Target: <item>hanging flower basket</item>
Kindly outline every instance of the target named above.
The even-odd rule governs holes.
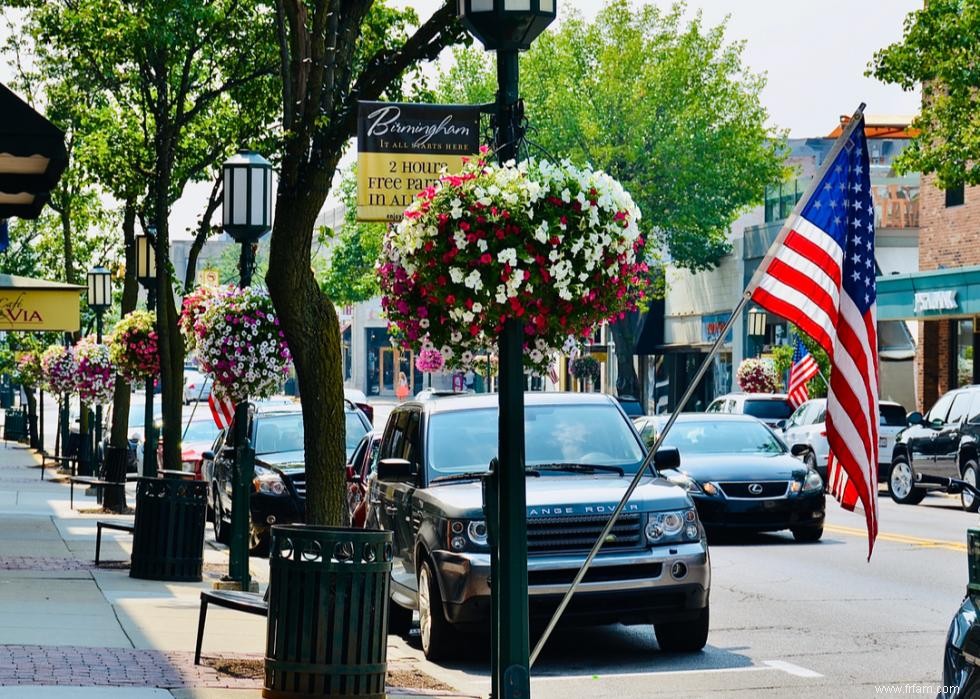
[[[589,380],[594,384],[599,381],[600,375],[600,365],[597,359],[588,355],[577,357],[569,362],[569,372],[576,378]]]
[[[34,350],[28,350],[17,353],[16,358],[16,367],[15,371],[16,381],[26,387],[36,387],[42,385],[43,375],[40,353]]]
[[[160,371],[158,344],[154,315],[148,311],[134,311],[122,318],[116,325],[109,339],[110,360],[116,367],[119,373],[131,383],[155,377]]]
[[[110,358],[110,349],[104,344],[98,344],[92,336],[81,339],[74,349],[78,368],[77,383],[78,393],[82,401],[97,404],[104,404],[109,402],[112,397],[115,383],[115,370]]]
[[[41,366],[44,385],[49,392],[59,394],[73,394],[77,392],[77,378],[78,366],[72,349],[58,345],[52,345],[45,350],[41,356]]]
[[[202,370],[211,375],[216,392],[238,403],[250,398],[265,398],[279,391],[289,373],[291,357],[270,298],[266,292],[250,288],[232,290],[214,297],[197,323],[203,328],[197,335],[198,360]]]
[[[390,332],[403,347],[414,350],[438,348],[450,368],[470,369],[477,354],[494,345],[507,319],[522,320],[526,337],[525,364],[532,372],[544,373],[569,336],[589,335],[595,326],[634,310],[643,295],[646,266],[635,257],[643,242],[637,224],[640,214],[631,198],[618,182],[602,172],[563,163],[533,162],[500,166],[477,160],[466,165],[460,175],[444,175],[436,185],[423,191],[405,212],[403,222],[387,232],[378,269]]]
[[[214,300],[231,292],[235,287],[225,287],[199,286],[184,297],[179,322],[179,328],[185,340],[185,346],[188,351],[196,349],[198,337],[204,333],[205,328],[202,322],[203,314]]]
[[[761,359],[749,358],[742,361],[738,368],[736,376],[738,384],[741,390],[752,393],[773,393],[777,391],[779,386],[779,380],[773,365],[771,361]]]
[[[420,372],[427,373],[434,373],[439,371],[444,367],[445,363],[444,357],[440,351],[433,348],[431,349],[424,349],[419,352],[415,362],[416,367]]]

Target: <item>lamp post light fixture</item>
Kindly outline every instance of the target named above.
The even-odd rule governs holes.
[[[242,148],[222,165],[223,204],[222,223],[224,231],[241,245],[239,286],[243,288],[250,285],[255,263],[255,249],[259,240],[272,228],[272,164],[259,154]],[[228,579],[238,581],[244,591],[249,590],[249,499],[254,473],[254,450],[248,439],[248,403],[243,399],[235,408],[235,458],[233,467],[229,570]]]
[[[136,251],[136,279],[147,292],[147,311],[155,312],[157,276],[155,246],[155,227],[149,226],[146,234],[140,234],[135,237]],[[146,379],[145,388],[144,434],[143,475],[149,477],[157,476],[157,437],[154,421],[154,377]]]
[[[763,346],[767,328],[767,313],[757,308],[754,308],[747,312],[748,335],[754,339],[756,356],[760,355]]]
[[[499,412],[498,462],[484,485],[484,505],[491,535],[491,576],[492,584],[491,625],[491,679],[493,699],[524,699],[530,696],[527,559],[527,534],[524,453],[524,393],[525,383],[523,361],[524,330],[521,320],[513,318],[505,321],[499,340],[498,400]],[[523,109],[519,99],[518,51],[529,49],[532,42],[556,17],[556,0],[458,0],[458,14],[466,29],[488,49],[496,51],[498,87],[494,120],[496,154],[500,163],[517,159],[522,132]]]
[[[89,307],[96,312],[96,338],[98,345],[103,342],[103,315],[112,304],[111,272],[100,265],[90,270],[87,275],[87,300]],[[102,419],[103,415],[102,404],[98,402],[96,409],[95,439],[97,460],[100,453],[99,447],[102,442]]]

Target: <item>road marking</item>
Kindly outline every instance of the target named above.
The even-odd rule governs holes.
[[[880,540],[908,544],[923,548],[940,548],[960,552],[966,552],[966,544],[959,542],[915,537],[893,533],[879,532],[877,538]],[[855,528],[836,525],[825,525],[825,530],[832,532],[867,538],[867,530],[862,528]]]
[[[678,675],[695,675],[740,672],[765,671],[781,671],[796,677],[809,678],[821,678],[821,674],[803,667],[784,661],[772,660],[774,661],[762,661],[762,665],[756,665],[726,668],[714,668],[683,670],[673,670],[627,673],[617,673],[578,675],[538,675],[532,676],[532,682],[561,681],[569,680],[578,681],[583,680],[645,678]]]

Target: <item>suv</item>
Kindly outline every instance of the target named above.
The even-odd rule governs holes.
[[[788,402],[786,394],[758,393],[730,393],[714,399],[705,411],[709,413],[725,413],[744,414],[754,416],[772,428],[778,428],[780,422],[786,420],[793,412],[793,406]]]
[[[393,530],[394,548],[389,623],[393,633],[408,633],[414,609],[419,611],[422,650],[430,660],[450,655],[458,646],[458,632],[485,630],[490,620],[490,559],[481,480],[497,450],[498,398],[494,394],[448,397],[402,403],[391,412],[381,442],[376,475],[370,486],[371,509],[366,527]],[[554,610],[644,458],[645,450],[636,431],[614,399],[603,394],[530,393],[525,396],[529,608],[532,618],[547,618]],[[589,623],[653,623],[660,647],[667,651],[695,651],[705,646],[708,631],[710,567],[706,540],[694,506],[686,492],[650,470],[650,478],[643,479],[586,576],[566,615]]]
[[[907,421],[909,426],[899,433],[892,453],[888,487],[892,499],[901,504],[919,504],[928,490],[938,487],[917,483],[916,473],[963,479],[975,485],[978,481],[978,441],[980,437],[980,386],[970,386],[945,393],[925,416],[917,412],[909,413]],[[961,504],[966,511],[975,512],[980,508],[980,500],[964,490],[961,496]]]

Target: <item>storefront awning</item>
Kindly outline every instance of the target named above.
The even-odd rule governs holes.
[[[81,286],[40,280],[0,273],[0,331],[54,331],[77,332],[80,328],[80,294],[85,288]]]
[[[64,133],[0,83],[0,219],[15,217],[27,219],[37,218],[65,168],[68,160],[64,142]]]
[[[940,318],[964,318],[980,314],[980,266],[937,270],[879,277],[877,281],[877,304],[879,321],[894,320],[926,320]]]

